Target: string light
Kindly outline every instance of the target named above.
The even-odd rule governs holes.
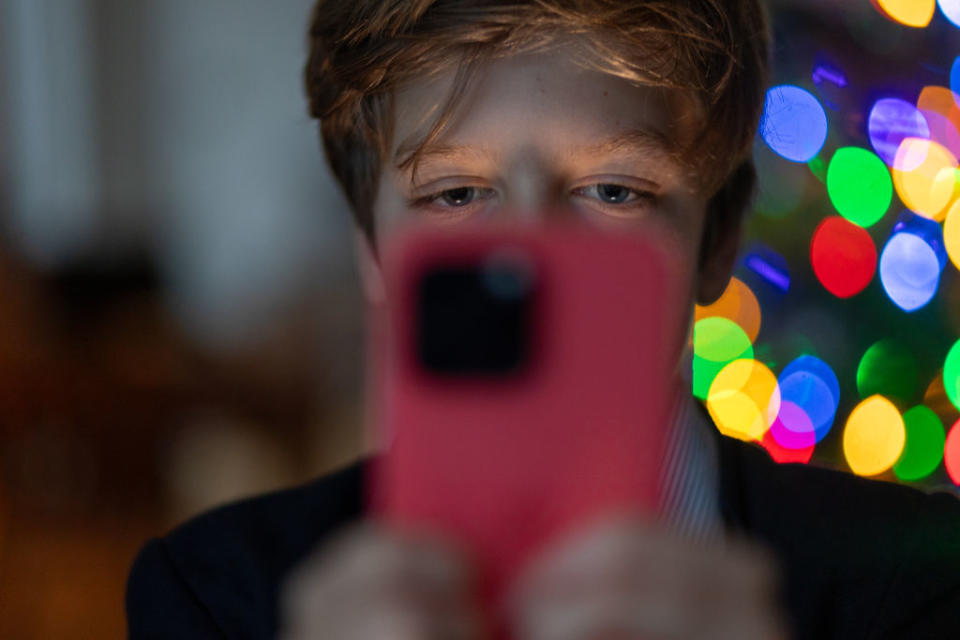
[[[929,139],[930,133],[928,123],[916,106],[904,100],[896,98],[884,98],[875,102],[868,117],[868,133],[871,144],[874,150],[887,166],[893,167],[897,152],[902,142],[908,138]]]
[[[896,407],[887,399],[879,395],[874,395],[862,401],[852,411],[847,421],[843,436],[843,451],[848,464],[855,474],[863,476],[874,476],[887,471],[899,458],[903,450],[906,438],[904,422]]]
[[[761,440],[777,417],[780,409],[780,394],[776,378],[767,366],[755,360],[740,359],[732,362],[723,368],[711,384],[707,399],[707,408],[718,429],[726,435],[744,440]]]
[[[695,397],[706,400],[711,385],[719,372],[729,363],[739,359],[753,358],[753,349],[751,340],[740,326],[728,318],[717,316],[700,319],[694,326],[694,356],[692,366],[692,390]]]
[[[849,221],[866,228],[871,226],[881,219],[889,207],[892,199],[893,187],[889,171],[880,158],[871,152],[857,147],[844,147],[837,150],[830,162],[826,178],[826,183],[829,196],[836,210]]]
[[[768,90],[765,98],[764,111],[760,132],[763,139],[771,149],[784,158],[796,162],[807,162],[817,155],[825,143],[827,135],[827,121],[825,112],[817,99],[808,91],[799,87],[790,85],[779,85]]]
[[[936,7],[935,0],[874,0],[874,6],[878,8],[883,15],[896,22],[909,27],[922,28],[927,26],[931,21]]]
[[[870,236],[863,228],[853,224],[840,217],[832,217],[824,219],[814,232],[811,244],[811,261],[816,277],[826,289],[836,296],[842,298],[848,298],[860,292],[870,283],[875,273],[877,261],[876,249]]]
[[[915,481],[927,477],[938,467],[943,456],[945,441],[945,434],[942,423],[934,411],[922,404],[910,409],[903,414],[906,436],[903,452],[893,468],[895,474],[900,480]]]
[[[893,183],[898,195],[906,206],[916,213],[939,221],[944,217],[948,206],[957,193],[958,187],[957,159],[947,148],[934,141],[916,138],[907,138],[901,144],[895,157],[892,169]]]

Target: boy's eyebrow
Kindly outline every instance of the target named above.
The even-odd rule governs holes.
[[[601,155],[624,151],[632,152],[644,155],[661,155],[670,153],[676,150],[676,144],[669,136],[655,129],[643,128],[633,128],[620,131],[596,143],[581,147],[564,149],[564,155]],[[450,145],[434,143],[419,150],[419,161],[442,160],[467,156],[487,158],[497,155],[483,145]],[[417,142],[407,141],[399,146],[393,157],[394,166],[399,169],[401,164],[407,160],[417,149]]]
[[[576,153],[605,154],[623,151],[639,152],[643,154],[661,154],[673,151],[676,146],[675,142],[668,136],[662,132],[655,129],[643,128],[633,128],[618,132],[613,135],[594,144],[576,149]]]

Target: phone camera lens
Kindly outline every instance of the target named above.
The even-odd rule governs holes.
[[[482,282],[491,296],[504,301],[513,301],[521,299],[530,293],[534,280],[532,264],[522,255],[503,252],[496,254],[487,259],[482,272]]]

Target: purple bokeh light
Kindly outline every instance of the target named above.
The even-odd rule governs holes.
[[[930,131],[926,118],[913,104],[899,98],[884,98],[877,101],[871,109],[868,120],[868,132],[871,144],[878,155],[889,166],[893,167],[897,151],[905,138],[930,138]]]

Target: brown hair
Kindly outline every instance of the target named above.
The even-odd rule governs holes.
[[[740,175],[730,187],[742,192],[744,165],[750,175],[748,191],[753,185],[750,149],[760,116],[767,77],[768,34],[765,14],[759,0],[317,0],[311,18],[305,80],[311,115],[320,120],[322,138],[329,165],[344,190],[359,225],[370,240],[374,240],[373,205],[380,173],[392,142],[392,94],[403,82],[448,68],[452,61],[459,61],[457,78],[432,130],[403,163],[415,163],[421,149],[441,135],[478,64],[491,58],[549,46],[558,33],[583,36],[589,55],[581,63],[639,84],[676,89],[693,94],[704,109],[702,127],[685,153],[697,153],[696,165],[712,193],[725,184],[731,176]],[[717,194],[728,201],[732,194]]]

